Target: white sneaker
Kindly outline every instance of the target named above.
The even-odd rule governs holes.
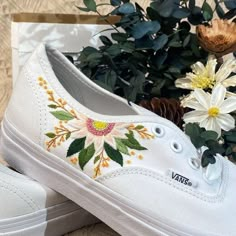
[[[3,122],[2,133],[2,147],[8,161],[11,165],[61,193],[98,217],[122,235],[136,235],[220,236],[236,236],[236,226],[234,217],[236,213],[236,191],[234,186],[236,181],[236,169],[234,165],[219,156],[215,165],[210,165],[203,170],[200,166],[199,155],[185,134],[172,123],[134,104],[129,105],[126,101],[102,89],[87,78],[68,61],[62,54],[55,50],[41,45],[34,53],[24,68],[17,82]]]
[[[62,235],[92,223],[97,222],[97,219],[74,203],[52,190],[0,164],[0,235],[17,236],[41,236],[46,235],[51,236]]]

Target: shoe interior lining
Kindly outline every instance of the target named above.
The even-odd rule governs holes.
[[[78,74],[77,69],[69,66],[65,62],[66,58],[61,54],[60,54],[54,50],[47,48],[47,55],[55,74],[59,81],[68,93],[79,102],[84,106],[93,111],[101,114],[114,116],[121,115],[137,115],[137,113],[128,103],[122,102],[102,92],[97,90],[92,87]]]

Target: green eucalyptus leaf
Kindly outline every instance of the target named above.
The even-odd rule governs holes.
[[[86,148],[81,150],[79,154],[79,164],[82,170],[84,169],[84,167],[90,160],[93,156],[95,152],[94,144],[92,143],[91,145]]]
[[[81,7],[77,6],[78,9],[85,12],[90,12],[91,10],[87,8],[83,7]]]
[[[112,33],[111,35],[112,39],[118,42],[126,42],[128,38],[128,34],[124,33]]]
[[[206,145],[208,148],[216,153],[217,153],[221,154],[225,152],[225,150],[222,145],[220,145],[218,141],[214,140],[208,140],[207,142],[206,140]]]
[[[94,52],[96,53],[92,53],[87,57],[87,61],[91,61],[90,62],[94,60],[101,59],[102,58],[102,54],[99,52]]]
[[[194,8],[196,3],[195,0],[189,0],[189,9],[192,11]]]
[[[135,8],[133,4],[129,2],[126,2],[128,3],[123,4],[118,8],[118,12],[122,14],[130,14],[135,12]]]
[[[112,45],[112,41],[107,37],[102,35],[102,36],[99,37],[103,44],[107,46],[111,46]]]
[[[236,16],[236,8],[230,10],[226,13],[225,14],[223,17],[225,19],[230,19]]]
[[[112,88],[113,91],[115,88],[117,77],[117,75],[115,71],[113,70],[108,70],[106,73],[105,78],[105,82],[108,86]]]
[[[97,9],[95,8],[97,8],[95,0],[83,0],[84,5],[88,8],[86,9],[89,9],[91,11],[96,12]]]
[[[162,34],[162,35],[156,38],[153,43],[153,49],[156,51],[164,47],[165,45],[168,41],[168,36],[166,34]]]
[[[234,161],[236,161],[236,152],[233,152],[231,155]]]
[[[121,151],[119,151],[115,149],[107,143],[105,142],[104,144],[104,148],[109,158],[116,162],[122,166],[123,166],[123,157],[120,152]]]
[[[225,155],[228,156],[231,154],[232,154],[233,150],[231,146],[227,148],[225,152]]]
[[[140,22],[134,25],[134,26],[132,30],[132,34],[135,39],[139,39],[148,34],[152,34],[157,33],[160,29],[160,23],[157,21],[143,21],[145,22]]]
[[[210,21],[212,19],[213,15],[213,11],[210,5],[205,1],[204,2],[202,7],[203,15],[203,16],[206,21]]]
[[[120,54],[121,53],[121,49],[119,44],[115,44],[111,45],[108,49],[107,47],[106,51],[111,57],[114,57]]]
[[[157,52],[157,53],[154,58],[153,61],[157,67],[158,68],[160,68],[163,64],[167,58],[168,56],[167,52],[165,51],[160,51],[162,52]]]
[[[185,47],[189,44],[191,39],[191,35],[190,34],[188,35],[187,36],[184,40],[183,43],[183,47]]]
[[[159,14],[161,16],[166,18],[171,16],[171,14],[173,11],[175,7],[176,2],[173,0],[166,0],[162,1],[153,1],[150,5],[150,7],[157,11]]]
[[[225,13],[218,0],[214,0],[216,7],[216,11],[219,18],[223,18],[225,14]]]
[[[174,11],[172,15],[174,18],[181,19],[188,17],[190,14],[190,13],[189,9],[185,8],[178,8],[175,10]]]
[[[50,112],[53,116],[60,120],[70,120],[74,119],[74,116],[70,114],[70,113],[63,110],[59,110],[61,111],[54,111]]]
[[[202,132],[200,136],[206,141],[211,140],[217,140],[218,138],[218,134],[214,131],[205,131],[203,132]]]
[[[126,52],[129,53],[133,53],[135,50],[135,46],[134,42],[130,41],[126,41],[120,44],[120,46],[121,50]]]
[[[94,80],[95,83],[106,90],[110,92],[113,92],[113,89],[108,85],[106,83],[99,80]]]
[[[227,9],[230,10],[236,8],[236,1],[234,0],[225,0],[224,3]]]
[[[121,0],[110,0],[111,5],[114,6],[119,6],[121,4]]]
[[[207,150],[205,151],[204,152],[202,156],[201,163],[202,167],[204,167],[204,168],[208,166],[210,164],[215,164],[216,160],[214,156],[214,152],[213,154],[211,150]]]
[[[236,143],[236,132],[232,132],[232,133],[225,136],[225,139],[227,142]]]
[[[198,124],[194,123],[188,123],[187,125],[186,123],[185,129],[185,133],[190,137],[191,141],[196,148],[200,148],[201,147],[205,144],[205,140],[200,136],[202,131]]]

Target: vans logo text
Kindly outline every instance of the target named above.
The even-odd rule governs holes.
[[[172,179],[173,179],[185,185],[192,186],[192,185],[191,181],[187,178],[177,173],[172,172]]]

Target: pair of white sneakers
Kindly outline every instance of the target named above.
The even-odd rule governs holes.
[[[236,226],[234,218],[236,214],[236,192],[234,185],[236,178],[236,169],[234,165],[220,156],[216,157],[216,164],[210,165],[206,168],[201,167],[199,154],[185,134],[172,123],[134,104],[129,104],[124,100],[112,94],[93,83],[76,68],[59,52],[47,46],[40,45],[33,54],[24,67],[15,85],[13,93],[2,123],[1,148],[5,158],[11,166],[62,194],[96,216],[122,235],[133,236],[150,236],[154,235],[169,236],[236,236]]]

